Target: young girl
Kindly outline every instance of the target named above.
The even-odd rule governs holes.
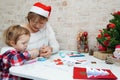
[[[24,64],[24,62],[28,60],[32,57],[33,59],[33,55],[30,55],[33,53],[39,53],[39,51],[34,50],[29,52],[27,51],[26,50],[28,42],[30,38],[30,33],[26,28],[22,27],[19,25],[12,25],[14,26],[10,26],[7,30],[5,30],[3,37],[4,35],[5,43],[10,47],[6,49],[8,50],[5,51],[6,48],[3,48],[1,49],[5,52],[0,55],[1,60],[0,58],[1,62],[0,63],[1,67],[0,68],[2,72],[0,75],[2,80],[18,80],[18,77],[13,75],[9,74],[9,68],[12,66],[16,66]],[[30,52],[31,54],[29,54]]]

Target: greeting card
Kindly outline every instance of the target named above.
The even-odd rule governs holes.
[[[104,80],[108,79],[106,80],[117,80],[117,77],[110,71],[112,70],[106,69],[102,69],[88,68],[74,67],[73,76],[73,78],[78,80],[78,79],[82,80],[80,79],[85,79],[90,80],[88,79],[92,80],[90,79],[95,80],[93,79],[97,80],[95,79],[100,80],[98,79],[102,80],[100,79]]]

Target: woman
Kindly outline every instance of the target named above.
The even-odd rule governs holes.
[[[40,56],[48,58],[48,56],[49,58],[51,54],[54,53],[58,52],[59,48],[59,45],[55,37],[54,31],[53,31],[51,26],[48,23],[48,19],[50,15],[51,11],[51,6],[47,6],[39,2],[38,2],[34,4],[27,16],[28,23],[23,26],[28,29],[30,31],[31,35],[30,40],[28,44],[28,48],[27,48],[28,50],[35,49],[39,49],[40,53]],[[37,54],[36,56],[38,56]]]

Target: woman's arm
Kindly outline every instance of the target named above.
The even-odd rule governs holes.
[[[48,35],[49,41],[49,45],[52,49],[52,52],[53,54],[59,51],[59,45],[57,40],[56,39],[55,34],[51,26],[49,24],[47,25],[48,31]]]

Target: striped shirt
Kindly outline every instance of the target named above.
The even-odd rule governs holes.
[[[13,75],[9,74],[9,68],[12,66],[18,66],[24,64],[24,62],[30,59],[30,54],[26,51],[22,53],[17,51],[14,49],[10,50],[7,50],[5,53],[1,54],[0,55],[0,63],[2,72],[1,72],[0,76],[2,80],[18,80],[18,77]]]

